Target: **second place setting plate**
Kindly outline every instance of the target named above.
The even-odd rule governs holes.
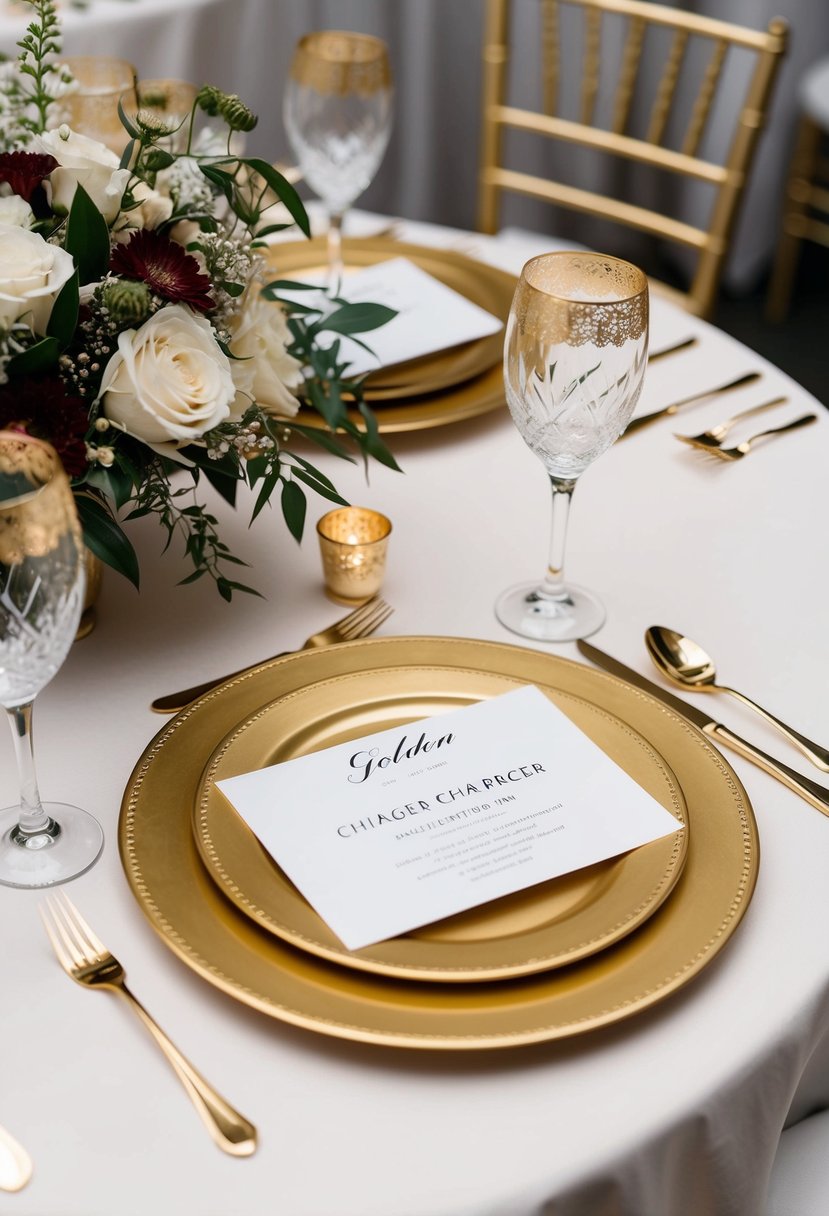
[[[217,781],[287,760],[371,733],[400,726],[514,689],[522,683],[516,679],[463,668],[407,666],[352,673],[315,683],[280,697],[238,725],[219,746],[206,767],[194,807],[194,831],[203,862],[224,894],[256,923],[301,949],[353,968],[406,978],[445,982],[494,980],[546,970],[576,961],[608,947],[641,925],[669,894],[681,873],[687,850],[687,811],[675,777],[655,749],[637,732],[604,709],[570,693],[543,687],[552,701],[686,827],[635,850],[491,902],[410,933],[357,951],[348,951],[281,870],[216,785]]]

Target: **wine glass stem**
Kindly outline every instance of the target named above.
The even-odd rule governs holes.
[[[541,598],[560,601],[569,598],[564,579],[564,561],[568,522],[573,492],[576,484],[575,479],[563,479],[549,475],[552,492],[552,512],[550,545],[547,569],[544,581],[536,592]]]
[[[26,839],[44,834],[53,835],[53,822],[42,807],[36,775],[33,750],[32,723],[33,701],[7,709],[13,736],[20,786],[20,813],[18,827],[13,834],[18,843],[23,843]]]
[[[327,248],[329,272],[329,288],[336,291],[343,276],[344,267],[342,253],[342,234],[343,212],[330,212],[328,219]]]

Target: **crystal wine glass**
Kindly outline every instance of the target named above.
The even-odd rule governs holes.
[[[50,446],[24,434],[0,431],[0,702],[7,711],[13,735],[20,782],[20,805],[0,810],[0,883],[20,887],[46,887],[68,880],[87,870],[99,857],[104,837],[98,822],[85,811],[63,803],[41,803],[35,771],[31,727],[33,699],[58,671],[73,641],[83,606],[85,582],[85,551],[70,485],[56,453]]]
[[[284,119],[288,137],[303,176],[324,204],[328,215],[328,259],[330,280],[335,287],[342,275],[342,224],[344,213],[367,188],[381,163],[391,131],[393,90],[386,43],[373,36],[349,32],[321,31],[305,35],[296,46],[284,98]]]
[[[576,481],[585,468],[610,447],[626,427],[639,397],[647,358],[648,328],[648,290],[646,276],[635,266],[611,257],[586,251],[544,254],[525,264],[513,300],[505,338],[504,369],[507,401],[512,417],[525,442],[544,464],[552,487],[552,534],[547,572],[542,582],[518,586],[503,593],[496,603],[496,615],[503,625],[524,637],[548,641],[563,641],[586,637],[595,632],[606,618],[602,604],[592,593],[565,582],[563,567],[568,516]]]

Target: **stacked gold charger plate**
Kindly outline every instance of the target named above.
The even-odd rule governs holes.
[[[504,334],[502,332],[373,372],[366,380],[366,397],[376,415],[381,433],[420,430],[473,418],[505,405],[502,363]],[[344,240],[343,249],[346,273],[400,257],[407,258],[427,273],[506,323],[516,283],[514,276],[454,251],[397,242],[387,237]],[[326,252],[324,239],[317,239],[275,244],[270,254],[270,272],[282,279],[299,279],[325,269]],[[306,426],[325,427],[324,421],[316,411],[302,409],[297,420]],[[360,414],[352,411],[351,420],[362,425]],[[370,333],[364,340],[370,345]]]
[[[353,1040],[415,1048],[484,1049],[558,1039],[619,1021],[658,1002],[681,987],[716,957],[742,918],[753,891],[759,858],[755,823],[745,792],[730,768],[702,734],[659,702],[613,677],[570,661],[514,646],[463,639],[418,637],[375,639],[287,656],[228,681],[183,711],[158,734],[136,766],[124,795],[118,837],[128,882],[146,916],[168,946],[196,972],[235,999],[294,1025]],[[219,800],[212,785],[217,777],[472,702],[527,682],[540,688],[687,826],[675,836],[584,872],[353,955],[340,947]]]

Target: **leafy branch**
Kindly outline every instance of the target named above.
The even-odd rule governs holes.
[[[57,73],[50,56],[58,54],[61,48],[60,26],[54,0],[27,0],[36,12],[26,32],[17,45],[20,49],[17,64],[18,76],[28,78],[31,82],[30,86],[21,78],[15,82],[18,95],[15,106],[19,111],[17,117],[20,126],[32,133],[39,133],[46,130],[48,113],[54,97],[47,84],[48,78]],[[37,116],[33,118],[25,113],[26,106],[33,108]]]

